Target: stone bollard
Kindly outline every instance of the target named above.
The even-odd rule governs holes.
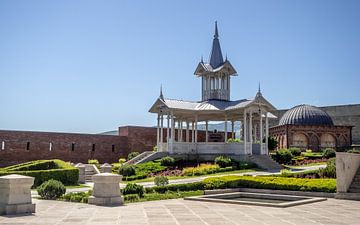
[[[29,213],[35,213],[35,204],[32,203],[31,194],[31,187],[34,183],[35,178],[16,174],[9,175],[0,177],[0,215],[20,214]]]
[[[86,183],[85,182],[85,168],[86,166],[84,164],[80,163],[76,164],[75,167],[79,169],[79,178],[78,182],[82,184]]]
[[[106,163],[104,164],[101,166],[100,166],[102,174],[103,173],[112,173],[112,166],[110,164]]]
[[[106,173],[100,173],[102,174],[97,174],[92,176],[92,177],[94,184],[93,189],[92,196],[89,197],[88,202],[89,204],[102,205],[122,205],[123,203],[124,202],[120,192],[120,184],[119,184],[122,178],[122,176],[116,174]]]

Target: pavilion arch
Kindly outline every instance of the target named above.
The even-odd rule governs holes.
[[[293,140],[292,145],[300,148],[306,149],[308,145],[308,137],[303,133],[294,133],[293,136]]]
[[[309,149],[317,151],[318,149],[319,151],[319,138],[316,134],[312,134],[309,139],[310,140],[309,143]]]
[[[321,148],[335,148],[336,146],[336,139],[333,135],[328,133],[325,133],[321,135],[320,142]]]

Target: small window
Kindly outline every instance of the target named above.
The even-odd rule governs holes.
[[[92,144],[92,151],[95,151],[95,144]]]
[[[75,149],[75,143],[72,143],[71,146],[71,151],[74,151]]]
[[[1,150],[5,150],[5,141],[2,141],[1,146]]]
[[[115,145],[113,143],[112,148],[112,152],[115,152]]]
[[[51,141],[49,144],[49,151],[52,151],[53,143]]]
[[[30,142],[28,142],[27,141],[26,150],[30,150]]]

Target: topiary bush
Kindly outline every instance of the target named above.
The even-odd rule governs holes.
[[[277,147],[278,143],[276,139],[274,137],[270,136],[268,138],[268,149],[271,150],[275,150]]]
[[[168,156],[161,158],[160,163],[162,166],[174,166],[175,164],[175,159],[169,156]]]
[[[134,158],[140,154],[139,152],[133,151],[135,152],[130,152],[128,155],[128,160],[132,160],[130,159]]]
[[[326,148],[323,152],[323,157],[329,159],[327,158],[331,158],[336,157],[336,151],[334,149],[330,148]]]
[[[294,157],[296,156],[300,156],[301,154],[301,152],[300,148],[292,147],[290,148],[289,149],[289,150]]]
[[[281,149],[277,151],[276,151],[274,155],[272,155],[272,156],[276,162],[280,163],[281,164],[287,164],[291,163],[291,161],[293,157],[293,156],[289,150],[285,149]]]
[[[133,194],[137,194],[140,198],[143,197],[144,193],[144,187],[141,185],[140,185],[133,183],[128,183],[125,188],[124,188],[122,192],[124,195]]]
[[[158,176],[154,178],[154,184],[157,186],[165,186],[169,184],[169,181],[167,177],[163,176]]]
[[[336,160],[337,159],[333,158],[331,159],[327,162],[327,166],[324,168],[319,170],[319,175],[322,177],[332,178],[336,178]]]
[[[124,158],[119,158],[118,162],[121,164],[125,163],[126,161],[126,159]]]
[[[65,194],[66,190],[65,186],[59,181],[51,179],[41,184],[37,189],[38,194],[44,199],[48,199],[53,200],[58,198]]]
[[[124,195],[124,201],[127,202],[136,202],[140,200],[140,198],[138,194],[127,194],[129,195]]]
[[[220,157],[216,157],[215,160],[215,164],[219,165],[222,169],[223,168],[233,165],[232,164],[231,158],[230,158],[226,156],[218,156]]]
[[[119,170],[119,174],[125,176],[132,176],[136,174],[136,172],[134,166],[130,165],[124,165],[120,167]]]

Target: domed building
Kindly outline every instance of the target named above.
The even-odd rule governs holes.
[[[316,151],[326,148],[343,149],[351,146],[352,142],[351,138],[352,126],[334,125],[332,118],[324,111],[314,106],[304,104],[296,106],[288,110],[281,118],[278,125],[270,128],[269,131],[270,135],[276,139],[278,143],[278,149],[284,148],[297,147],[304,149],[310,149]]]

